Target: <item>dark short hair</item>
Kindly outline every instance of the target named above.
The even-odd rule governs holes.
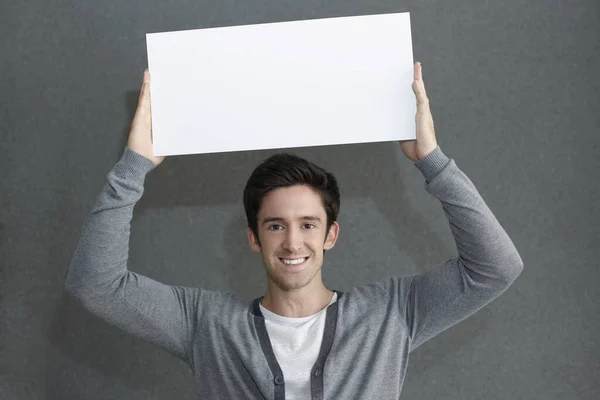
[[[243,194],[243,199],[248,225],[258,238],[258,214],[264,198],[269,192],[279,188],[300,185],[307,185],[317,192],[320,196],[327,215],[327,232],[338,216],[340,204],[340,195],[337,181],[333,174],[314,164],[298,156],[286,153],[280,153],[269,157],[256,167],[247,181]]]

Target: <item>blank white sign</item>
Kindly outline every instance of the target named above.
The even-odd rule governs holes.
[[[332,18],[147,34],[148,65],[151,76],[151,99],[154,154],[159,156],[358,143],[415,139],[415,98],[411,87],[414,75],[410,19],[409,12],[378,15]]]

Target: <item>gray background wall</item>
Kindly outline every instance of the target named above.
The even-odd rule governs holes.
[[[119,331],[85,312],[78,304],[63,293],[63,282],[85,218],[104,184],[106,175],[121,156],[136,103],[142,72],[147,64],[144,33],[303,19],[411,11],[415,60],[422,61],[440,146],[467,173],[516,244],[526,265],[523,274],[503,296],[465,321],[429,341],[412,354],[402,396],[407,399],[600,399],[599,298],[598,244],[600,240],[597,179],[600,126],[600,6],[597,0],[545,1],[374,1],[354,0],[102,1],[3,1],[0,5],[0,174],[0,399],[193,399],[194,377],[184,364],[163,351]],[[145,195],[136,207],[131,236],[131,264],[134,271],[164,282],[233,291],[246,300],[261,295],[265,287],[261,260],[246,247],[241,190],[251,170],[273,150],[170,157],[147,177]],[[325,259],[324,278],[328,287],[342,290],[388,276],[415,273],[455,255],[454,242],[439,203],[424,191],[422,176],[401,153],[397,142],[297,149],[297,153],[337,173],[342,189],[341,239]]]

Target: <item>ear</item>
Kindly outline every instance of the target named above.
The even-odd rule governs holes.
[[[249,244],[252,251],[257,253],[261,252],[261,249],[259,241],[257,237],[254,233],[250,227],[247,227],[247,235]]]
[[[330,228],[325,241],[324,246],[324,250],[329,250],[334,247],[338,237],[340,228],[338,223],[337,222],[333,222]]]

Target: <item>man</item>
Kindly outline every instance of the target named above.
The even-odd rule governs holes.
[[[283,153],[266,159],[252,174],[244,191],[244,204],[248,220],[248,240],[252,250],[261,253],[268,282],[266,294],[248,304],[227,293],[205,289],[165,285],[127,269],[130,224],[135,204],[142,197],[145,175],[165,160],[152,154],[149,88],[150,78],[146,70],[137,111],[123,156],[108,175],[108,181],[84,225],[80,242],[74,255],[65,286],[91,312],[129,333],[163,348],[188,363],[196,378],[198,399],[399,399],[410,352],[429,339],[476,312],[505,291],[523,270],[522,261],[513,244],[466,175],[441,150],[436,141],[433,121],[423,81],[421,64],[416,62],[412,87],[417,101],[416,140],[401,142],[402,150],[424,176],[426,190],[441,202],[457,245],[458,256],[433,267],[421,274],[391,278],[357,287],[345,293],[326,289],[321,277],[323,253],[334,246],[340,230],[336,220],[340,201],[337,183],[333,175],[301,158]]]

